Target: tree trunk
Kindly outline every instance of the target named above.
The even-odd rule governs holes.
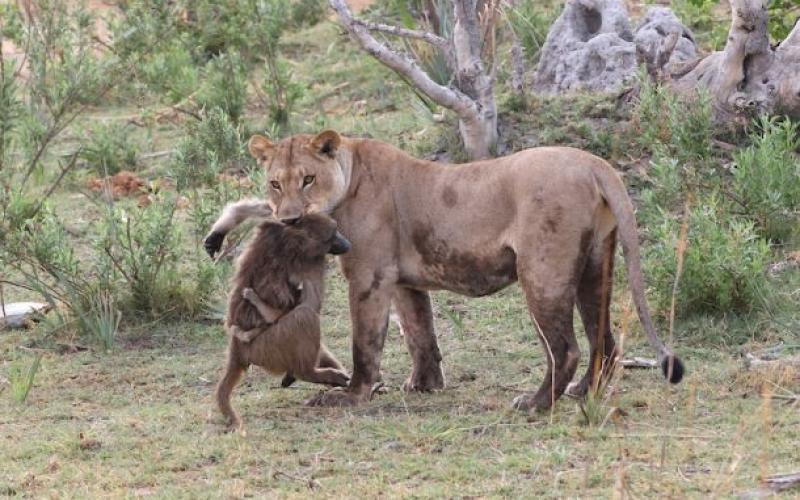
[[[359,45],[364,50],[382,63],[396,72],[417,89],[438,104],[455,112],[459,121],[459,130],[467,153],[472,160],[490,157],[497,141],[497,113],[494,98],[494,75],[486,72],[481,56],[484,42],[477,10],[477,0],[453,0],[455,24],[453,28],[453,40],[447,40],[433,33],[412,30],[354,19],[344,0],[329,0],[329,4],[337,14],[339,23]],[[375,39],[369,31],[378,31],[390,35],[421,40],[443,50],[450,63],[455,86],[441,85],[435,82],[407,55]]]
[[[469,116],[459,117],[459,128],[466,151],[472,159],[480,159],[490,157],[497,141],[497,115],[494,97],[494,78],[485,71],[481,57],[483,45],[477,13],[476,0],[454,0],[454,16],[456,21],[453,30],[453,43],[456,66],[455,80],[457,88],[472,99],[477,104],[477,114]]]
[[[692,92],[701,87],[707,88],[713,99],[716,117],[719,121],[742,123],[759,114],[781,113],[796,117],[800,117],[800,23],[796,25],[786,39],[775,49],[770,46],[767,29],[768,15],[765,0],[730,0],[732,11],[732,21],[727,42],[724,50],[711,54],[680,71],[672,72],[672,87],[683,92]]]

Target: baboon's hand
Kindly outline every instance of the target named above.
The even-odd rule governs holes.
[[[211,258],[214,258],[215,254],[220,251],[223,242],[225,237],[225,233],[216,232],[212,232],[207,235],[203,242],[204,248]]]
[[[255,293],[253,289],[248,287],[249,288],[244,288],[242,291],[242,297],[247,300],[251,302],[255,302],[258,298],[257,294]]]

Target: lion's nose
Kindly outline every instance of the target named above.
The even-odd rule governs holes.
[[[295,217],[291,218],[287,218],[281,219],[281,222],[286,225],[294,225],[299,219],[299,217]]]

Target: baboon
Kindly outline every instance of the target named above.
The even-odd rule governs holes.
[[[336,229],[336,223],[326,215],[312,214],[301,218],[291,225],[268,221],[261,223],[252,239],[237,261],[225,322],[229,335],[227,362],[225,372],[216,389],[217,402],[230,427],[237,427],[242,423],[230,403],[231,392],[249,366],[257,365],[274,374],[286,374],[281,385],[288,386],[297,378],[311,382],[337,386],[346,386],[349,379],[341,364],[321,343],[319,314],[324,293],[325,255],[329,253],[336,255],[347,252],[351,245]]]

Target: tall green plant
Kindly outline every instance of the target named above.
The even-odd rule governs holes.
[[[778,242],[786,241],[800,232],[800,158],[800,127],[791,121],[765,117],[760,119],[751,135],[752,145],[734,153],[733,189],[744,213],[755,221],[760,232],[766,237]]]
[[[21,404],[25,402],[33,386],[35,378],[40,366],[42,355],[38,354],[34,358],[30,365],[26,367],[22,360],[18,360],[10,365],[9,377],[11,396],[17,403]]]

